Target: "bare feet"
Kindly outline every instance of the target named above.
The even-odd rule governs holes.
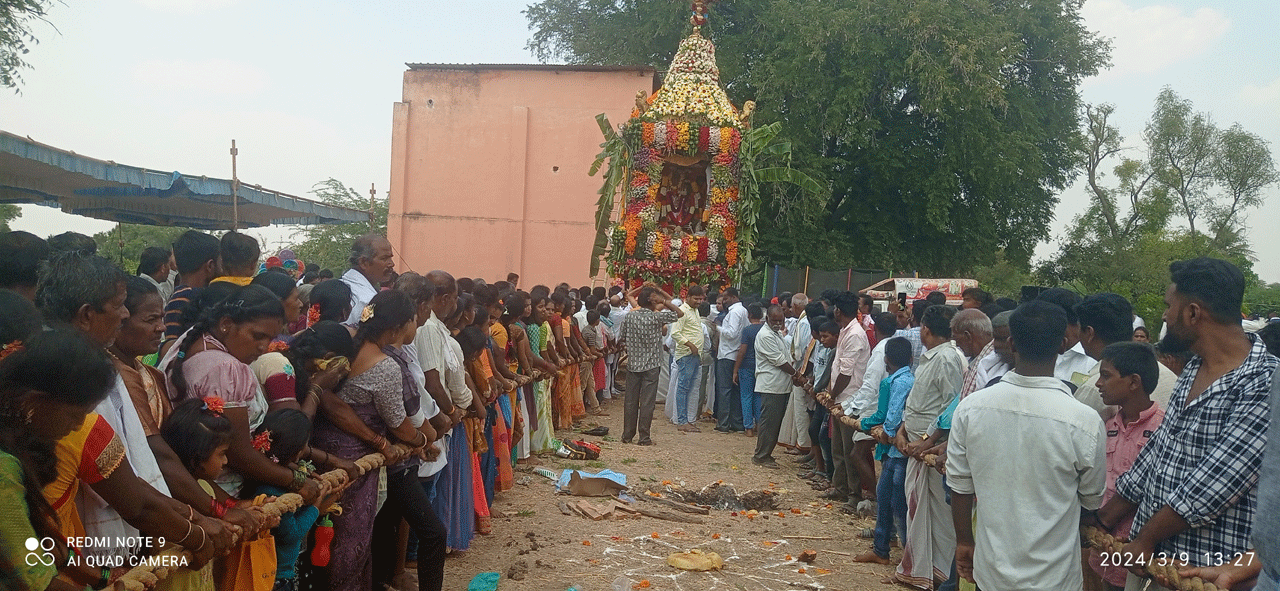
[[[891,563],[890,559],[879,556],[872,551],[869,551],[852,558],[853,562],[864,563],[871,563],[887,565]]]

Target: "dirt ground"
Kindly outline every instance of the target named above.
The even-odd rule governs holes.
[[[713,508],[702,524],[687,524],[647,517],[594,521],[578,515],[562,515],[557,502],[585,499],[556,494],[553,482],[522,465],[516,473],[517,486],[496,496],[492,535],[477,536],[469,551],[451,554],[446,564],[445,589],[463,590],[478,572],[502,572],[499,588],[504,591],[611,591],[615,589],[649,589],[655,591],[787,590],[792,589],[868,590],[893,589],[881,581],[892,574],[892,566],[853,563],[851,557],[870,549],[871,541],[858,538],[860,529],[874,526],[874,519],[844,515],[798,477],[794,456],[775,451],[782,468],[774,470],[751,465],[755,439],[739,434],[721,434],[708,422],[699,422],[702,433],[681,433],[665,418],[659,404],[653,423],[654,446],[644,447],[619,442],[622,420],[620,400],[604,406],[610,417],[590,417],[583,425],[608,425],[611,435],[603,438],[559,432],[557,438],[571,437],[598,442],[604,451],[598,461],[571,461],[553,457],[541,457],[542,465],[558,473],[567,467],[593,472],[606,468],[625,474],[635,496],[651,485],[669,484],[696,490],[718,481],[733,486],[739,494],[756,489],[774,490],[778,496],[778,509],[752,517]],[[726,564],[720,572],[685,572],[666,565],[667,554],[695,549],[718,552]],[[807,548],[818,552],[812,565],[792,560]],[[586,499],[602,506],[606,498]],[[901,552],[895,548],[892,557],[896,564]],[[797,539],[797,535],[831,539]]]

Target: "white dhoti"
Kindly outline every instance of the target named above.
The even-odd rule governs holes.
[[[793,387],[780,430],[778,443],[783,445],[802,448],[808,448],[811,444],[808,431],[810,403],[807,395],[803,389],[798,387]]]
[[[947,503],[942,475],[933,468],[914,458],[908,458],[905,487],[907,507],[907,532],[902,559],[896,570],[895,577],[898,581],[916,588],[927,590],[932,589],[935,582],[945,581],[949,576],[950,567],[955,555],[956,539],[950,507]]]

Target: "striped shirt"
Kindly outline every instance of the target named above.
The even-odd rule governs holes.
[[[190,326],[182,322],[191,301],[198,299],[202,289],[183,285],[179,287],[168,300],[164,310],[165,331],[164,340],[166,342],[179,338]]]

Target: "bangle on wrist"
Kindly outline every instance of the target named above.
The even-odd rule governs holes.
[[[96,590],[106,589],[110,582],[110,569],[106,567],[102,567],[100,574],[100,577],[96,584],[92,588]]]
[[[178,545],[185,545],[185,543],[190,536],[194,530],[194,526],[192,522],[188,521],[188,530],[186,534],[182,539],[177,542]]]
[[[207,542],[207,534],[203,528],[197,525],[197,529],[200,531],[202,538],[200,546],[193,551],[198,552],[203,549]]]

